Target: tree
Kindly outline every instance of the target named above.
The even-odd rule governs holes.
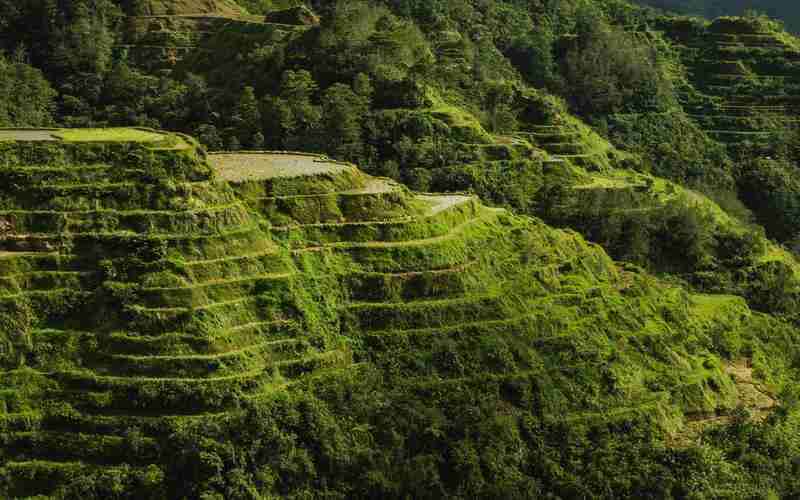
[[[30,127],[51,125],[53,121],[53,112],[55,108],[55,98],[56,94],[41,72],[25,63],[23,53],[18,51],[13,62],[0,55],[0,127],[25,126]]]
[[[261,114],[258,101],[255,94],[253,87],[247,86],[242,93],[233,115],[232,122],[237,131],[238,136],[241,143],[246,146],[255,146],[254,141],[256,134],[261,134]],[[263,146],[263,133],[260,140]]]
[[[529,83],[537,87],[544,87],[555,86],[558,78],[558,69],[554,53],[555,35],[549,22],[543,22],[537,26],[526,36],[515,39],[507,53],[508,56]]]
[[[362,124],[370,105],[368,97],[357,94],[346,84],[335,84],[326,90],[322,99],[323,103],[324,128],[326,132],[325,140],[326,150],[343,158],[356,161],[360,157],[363,150],[362,131]]]
[[[568,85],[567,94],[576,113],[588,116],[625,112],[638,112],[664,109],[673,102],[672,85],[661,65],[659,57],[655,50],[639,42],[621,29],[595,19],[584,24],[577,40],[564,59],[563,70]]]
[[[54,62],[65,72],[79,72],[102,73],[106,71],[110,65],[111,55],[115,37],[112,27],[115,18],[119,16],[120,12],[116,5],[107,0],[83,0],[75,3],[68,24],[57,29],[53,42],[53,52]]]
[[[312,149],[317,140],[314,135],[322,117],[320,107],[314,104],[312,100],[319,88],[308,70],[286,70],[283,75],[277,96],[269,96],[264,99],[262,116],[267,136],[280,138],[277,144],[290,149],[294,149],[304,145],[303,149]]]

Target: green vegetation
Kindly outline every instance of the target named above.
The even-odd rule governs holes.
[[[141,129],[123,128],[106,128],[104,129],[64,129],[53,132],[53,135],[65,141],[72,142],[154,142],[165,139],[161,134]]]
[[[800,291],[797,112],[800,101],[800,43],[777,22],[756,14],[707,20],[673,16],[621,0],[526,2],[506,0],[247,1],[211,0],[0,0],[0,219],[0,498],[743,498],[796,498]]]
[[[614,430],[625,428],[625,453],[648,445],[653,464],[685,450],[668,444],[694,430],[685,422],[709,415],[732,415],[736,407],[760,411],[793,385],[787,380],[794,347],[770,342],[769,333],[795,331],[788,323],[755,314],[739,297],[694,295],[630,267],[621,267],[575,233],[553,230],[539,221],[484,206],[468,195],[416,195],[390,181],[371,178],[356,168],[307,155],[275,153],[204,154],[187,139],[164,134],[161,141],[142,141],[131,131],[72,130],[81,141],[6,142],[0,174],[16,187],[4,192],[0,293],[3,329],[0,493],[12,497],[44,495],[56,498],[137,498],[294,496],[306,493],[399,497],[421,493],[514,496],[535,492],[610,489],[624,496],[644,491],[680,491],[683,483],[607,484],[613,471],[600,468],[590,484],[571,456],[552,453],[566,435],[578,450],[609,446]],[[744,356],[763,375],[763,394],[759,399],[732,382],[725,368]],[[620,188],[624,181],[597,178],[581,189]],[[621,466],[635,478],[641,465],[631,458]],[[745,474],[719,487],[746,488]],[[786,365],[766,361],[781,347]],[[160,147],[176,140],[189,148]],[[565,472],[551,471],[556,459]]]
[[[710,0],[638,0],[639,3],[684,14],[702,15],[708,18],[714,18],[722,16],[737,16],[753,14],[753,8],[785,23],[790,30],[796,32],[800,29],[800,9],[796,5],[778,0],[763,0],[757,3],[750,2],[743,0],[728,0],[724,2],[718,2]]]

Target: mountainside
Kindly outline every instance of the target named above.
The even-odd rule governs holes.
[[[723,16],[740,16],[752,9],[778,19],[782,20],[791,31],[796,32],[800,31],[800,7],[791,2],[787,2],[779,0],[727,0],[723,1],[707,0],[638,0],[639,3],[683,14],[701,15],[711,19]]]
[[[800,496],[798,426],[800,302],[798,134],[800,41],[768,17],[753,15],[704,20],[666,14],[619,0],[541,2],[471,1],[148,1],[85,0],[0,2],[0,155],[0,498],[720,498],[790,498]]]
[[[692,295],[632,268],[617,267],[600,248],[538,222],[482,206],[473,196],[414,194],[392,181],[367,176],[354,167],[310,155],[278,153],[203,154],[188,138],[135,129],[94,130],[5,130],[1,173],[8,187],[3,203],[2,267],[4,339],[2,485],[7,496],[108,494],[108,478],[137,498],[195,496],[211,478],[200,476],[197,484],[184,484],[184,460],[211,460],[208,450],[195,457],[178,443],[189,433],[213,429],[200,444],[202,451],[226,446],[225,434],[245,431],[235,426],[292,395],[320,392],[320,405],[337,403],[329,388],[350,392],[355,404],[328,408],[344,435],[373,427],[384,403],[357,400],[364,396],[411,397],[435,411],[443,396],[482,387],[473,397],[496,397],[503,402],[503,433],[520,426],[613,425],[642,420],[646,429],[680,441],[693,432],[688,424],[738,407],[770,412],[780,383],[749,386],[730,378],[745,341],[751,351],[743,370],[773,370],[755,358],[771,320],[754,314],[736,297]],[[359,486],[325,468],[301,481],[320,488],[319,480],[334,481],[333,492],[365,487],[374,494],[410,493],[418,485],[391,482],[396,467],[415,467],[402,461],[384,464],[385,482]],[[246,461],[242,478],[277,494],[297,493],[279,468],[274,484],[264,483]],[[415,459],[425,451],[456,446],[446,434],[418,449],[389,441],[383,444]],[[311,430],[299,427],[296,447],[314,463],[328,459],[302,444]],[[498,490],[510,495],[537,487],[522,476]],[[438,488],[468,486],[454,476]],[[468,403],[446,399],[449,413]],[[493,474],[509,474],[518,465],[511,463]],[[369,431],[379,444],[385,429]],[[485,446],[510,446],[499,437]],[[346,467],[347,458],[336,458],[336,467]]]
[[[243,13],[243,9],[234,0],[130,0],[126,2],[120,2],[127,12],[134,15],[156,16],[167,15],[186,15],[211,14],[229,16],[239,15]]]

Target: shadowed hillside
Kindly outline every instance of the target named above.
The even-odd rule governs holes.
[[[786,24],[787,28],[796,33],[800,30],[800,8],[791,2],[787,2],[780,0],[760,0],[756,1],[740,0],[727,0],[723,2],[708,0],[638,0],[639,3],[679,13],[704,16],[710,19],[725,16],[740,16],[745,14],[750,10],[755,10],[781,20]]]

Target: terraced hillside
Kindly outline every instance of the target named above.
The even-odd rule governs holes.
[[[787,129],[796,127],[800,101],[800,65],[800,47],[795,39],[772,24],[749,18],[720,18],[708,24],[670,20],[666,32],[675,40],[689,71],[690,80],[698,92],[689,92],[684,97],[684,108],[714,139],[733,145],[748,143],[768,149],[770,142]]]
[[[6,138],[17,133],[17,141],[1,142],[3,186],[0,245],[4,360],[2,413],[4,470],[14,478],[3,497],[53,493],[61,481],[100,466],[133,478],[149,474],[145,466],[158,461],[159,441],[168,427],[188,420],[218,418],[237,408],[243,399],[256,398],[286,387],[303,374],[348,364],[349,353],[321,334],[307,321],[307,305],[297,291],[297,272],[285,247],[278,245],[228,186],[217,180],[194,141],[185,137],[132,130],[113,133],[64,131],[64,137],[91,135],[92,142],[40,141],[29,132],[5,132]],[[134,428],[142,434],[136,453],[131,453],[125,436]],[[158,140],[136,141],[143,133]]]
[[[284,40],[293,33],[305,30],[307,26],[275,22],[262,15],[250,15],[234,4],[195,5],[192,1],[185,5],[175,5],[169,1],[169,8],[156,6],[130,16],[126,20],[126,27],[123,38],[116,46],[116,52],[125,51],[139,67],[151,69],[160,69],[171,68],[191,55],[209,53],[218,43],[215,39],[220,36],[234,37],[238,36],[269,40],[274,43]]]
[[[739,354],[732,346],[757,330],[763,319],[736,297],[691,295],[632,268],[619,268],[600,249],[573,233],[551,229],[539,221],[487,207],[468,194],[415,194],[394,181],[367,176],[354,166],[311,155],[279,152],[207,155],[188,137],[140,129],[56,130],[6,130],[0,133],[0,364],[0,496],[73,498],[89,477],[112,478],[117,490],[142,498],[177,498],[186,487],[175,464],[173,435],[193,426],[223,429],[260,400],[280,404],[281,393],[325,393],[328,379],[356,371],[427,400],[451,387],[466,386],[502,393],[507,405],[554,423],[647,421],[665,433],[680,435],[687,417],[692,423],[774,395],[752,398],[752,380],[745,394],[727,375],[720,353]],[[342,415],[342,425],[361,426],[364,415]]]
[[[139,15],[180,15],[213,14],[233,16],[242,14],[243,10],[235,1],[231,0],[139,0],[132,2],[133,6],[133,13]]]
[[[483,206],[472,196],[413,194],[392,181],[365,177],[346,164],[330,164],[308,156],[249,153],[211,154],[211,161],[246,202],[269,221],[274,236],[287,244],[301,269],[314,273],[323,268],[339,277],[341,333],[352,342],[358,364],[379,369],[390,381],[424,393],[441,391],[454,384],[533,384],[541,413],[571,420],[598,420],[656,415],[657,424],[674,431],[682,427],[680,414],[705,415],[734,408],[739,402],[737,393],[715,356],[681,347],[681,338],[690,331],[703,336],[720,327],[737,336],[752,317],[741,299],[733,297],[691,296],[678,288],[662,285],[632,270],[618,269],[598,246],[585,243],[577,234],[554,231],[539,222]],[[637,345],[658,339],[673,347],[683,369],[669,362],[644,361],[652,353],[630,352],[619,344]],[[641,363],[649,365],[647,378],[677,377],[675,385],[659,392],[621,374]],[[595,384],[600,372],[618,379],[609,393]],[[275,171],[285,173],[295,167],[305,174],[299,178],[274,177]],[[717,316],[725,325],[711,326],[709,318]],[[314,179],[314,191],[307,188],[308,179]],[[325,164],[332,170],[320,173]]]
[[[516,136],[527,140],[533,145],[548,153],[547,163],[557,166],[568,163],[591,170],[603,170],[608,169],[610,165],[609,160],[616,158],[617,153],[609,143],[583,124],[571,117],[561,116],[558,122],[543,124],[528,125],[528,131],[516,132]]]

